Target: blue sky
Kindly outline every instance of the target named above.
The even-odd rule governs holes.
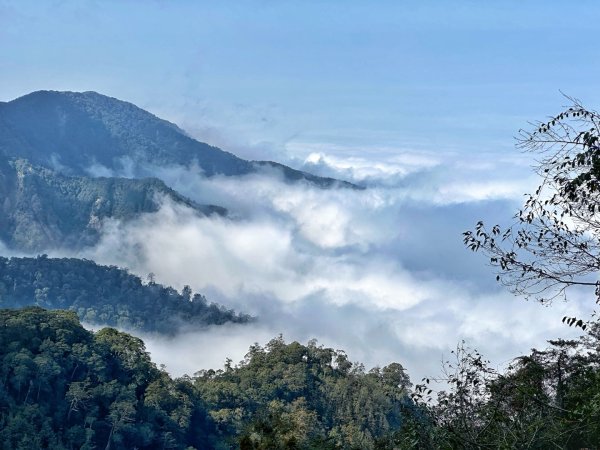
[[[94,90],[128,100],[201,132],[220,132],[241,144],[271,143],[283,151],[287,142],[312,142],[443,147],[480,152],[512,149],[512,135],[528,121],[545,117],[564,105],[559,89],[591,105],[598,104],[600,72],[594,28],[600,7],[596,2],[529,2],[361,1],[241,1],[237,2],[155,1],[19,1],[0,1],[0,99],[7,100],[37,89]]]
[[[498,2],[398,1],[54,1],[0,0],[0,101],[7,101],[37,89],[92,90],[131,102],[177,124],[196,137],[248,158],[277,160],[324,175],[349,179],[369,186],[368,191],[323,191],[284,184],[272,178],[206,179],[189,168],[156,168],[156,175],[199,203],[221,203],[244,219],[236,222],[202,219],[167,205],[158,213],[130,223],[110,223],[99,246],[79,255],[126,267],[143,276],[153,271],[160,281],[180,288],[186,283],[215,300],[262,317],[256,328],[212,330],[173,342],[148,341],[153,354],[177,373],[218,365],[228,355],[238,360],[254,341],[262,342],[279,333],[303,341],[316,337],[371,365],[400,360],[415,377],[435,373],[441,356],[463,338],[499,364],[549,339],[573,333],[559,322],[563,315],[589,312],[589,295],[576,293],[572,303],[545,307],[521,300],[497,285],[484,257],[464,250],[460,233],[482,218],[494,223],[508,220],[537,181],[531,171],[532,156],[515,151],[513,137],[521,127],[559,111],[567,102],[560,92],[579,98],[592,109],[600,104],[600,65],[597,47],[597,26],[600,6],[597,2],[509,1]],[[208,354],[196,352],[199,342],[217,350]]]

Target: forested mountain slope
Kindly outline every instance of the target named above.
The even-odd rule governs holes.
[[[247,161],[220,149],[193,139],[175,125],[159,118],[129,103],[93,92],[73,92],[37,91],[9,102],[0,103],[0,153],[7,157],[22,157],[42,166],[58,168],[72,174],[85,175],[91,166],[100,165],[111,170],[119,170],[126,166],[136,175],[144,174],[144,166],[184,165],[197,164],[208,177],[217,174],[233,176],[247,174],[259,171],[265,166],[283,169],[284,178],[291,181],[306,180],[322,187],[339,186],[356,187],[350,183],[316,176],[268,161],[258,162]]]
[[[96,243],[103,220],[108,218],[127,220],[135,217],[141,213],[155,212],[159,209],[161,200],[165,199],[194,209],[200,214],[226,214],[224,208],[208,205],[198,205],[169,188],[161,181],[155,178],[143,179],[70,177],[45,168],[34,166],[22,159],[8,160],[0,159],[0,239],[10,247],[23,251],[37,251],[54,248],[78,248]]]
[[[210,415],[228,436],[237,436],[243,449],[353,449],[394,448],[394,434],[402,429],[409,422],[418,421],[419,411],[409,398],[410,380],[402,366],[396,363],[366,372],[362,364],[351,362],[343,351],[316,345],[316,340],[303,346],[297,342],[286,344],[281,336],[272,340],[264,347],[254,345],[240,364],[234,367],[227,363],[223,371],[200,371],[195,378],[195,386],[207,406]]]
[[[285,344],[282,339],[274,339],[264,348],[253,346],[245,361],[233,368],[228,362],[223,371],[203,371],[196,377],[173,380],[152,363],[141,340],[110,328],[92,334],[82,328],[73,312],[29,308],[21,310],[0,310],[0,449],[44,449],[58,450],[75,448],[146,449],[337,449],[395,449],[391,432],[401,430],[404,422],[413,423],[418,412],[406,395],[408,380],[399,364],[366,373],[361,366],[350,363],[342,352],[314,345]]]
[[[91,261],[71,258],[58,259],[42,256],[35,258],[0,258],[0,308],[11,308],[35,305],[50,309],[68,309],[76,312],[81,320],[93,324],[115,326],[126,329],[167,334],[174,334],[182,330],[197,329],[205,326],[223,324],[228,322],[245,323],[252,319],[248,316],[237,314],[213,303],[209,304],[204,296],[186,289],[180,294],[175,289],[151,282],[144,285],[140,278],[116,267],[100,266]]]
[[[253,345],[243,361],[234,366],[229,359],[222,370],[205,370],[174,380],[152,363],[141,340],[109,328],[92,333],[81,327],[74,311],[47,311],[35,306],[18,310],[0,309],[0,449],[43,449],[100,448],[125,449],[137,448],[277,450],[290,449],[368,450],[533,448],[596,449],[600,441],[600,405],[598,398],[600,379],[600,325],[593,323],[585,336],[572,341],[554,340],[549,348],[516,358],[503,373],[493,368],[478,353],[460,345],[445,365],[441,378],[448,389],[437,392],[433,377],[412,389],[406,372],[398,362],[366,371],[360,363],[351,363],[344,352],[310,343],[285,343],[281,337],[273,339],[264,347]],[[434,403],[422,403],[423,397],[436,397]],[[210,348],[198,348],[198,352],[210,352]]]
[[[19,310],[0,310],[0,450],[62,449],[158,449],[162,448],[183,449],[189,444],[198,449],[211,448],[209,438],[212,422],[189,383],[173,381],[152,363],[141,340],[112,329],[105,329],[94,334],[81,327],[74,312],[58,311],[44,311],[38,307]]]

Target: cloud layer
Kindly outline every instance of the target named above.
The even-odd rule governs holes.
[[[158,281],[180,288],[187,284],[217,302],[259,316],[255,325],[215,327],[167,340],[144,336],[154,357],[178,375],[220,365],[227,356],[239,361],[253,342],[263,343],[281,333],[289,340],[305,341],[315,337],[323,344],[346,350],[351,357],[370,366],[399,361],[407,367],[414,379],[437,372],[441,358],[462,338],[499,364],[535,346],[543,346],[546,339],[574,333],[559,322],[562,315],[579,313],[585,302],[560,303],[548,308],[516,298],[497,286],[483,255],[474,255],[463,248],[460,233],[480,219],[505,222],[514,213],[523,192],[530,191],[535,181],[520,161],[488,156],[465,161],[450,153],[436,155],[387,150],[359,156],[353,151],[317,154],[309,150],[301,166],[326,175],[341,177],[366,184],[366,190],[337,189],[323,190],[304,184],[287,184],[276,174],[258,174],[237,178],[222,177],[204,178],[197,168],[152,168],[154,174],[182,193],[201,203],[216,203],[230,208],[233,218],[199,217],[193,211],[166,201],[158,212],[127,223],[106,222],[100,244],[79,254],[102,263],[122,265],[142,276],[153,271]]]

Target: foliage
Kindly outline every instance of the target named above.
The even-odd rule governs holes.
[[[209,407],[209,413],[224,435],[239,438],[242,449],[315,448],[348,449],[372,449],[402,427],[404,415],[411,413],[412,402],[408,398],[409,380],[402,366],[396,363],[365,372],[363,365],[351,363],[344,352],[318,346],[314,341],[305,346],[295,342],[287,344],[280,337],[270,341],[265,347],[254,345],[241,363],[233,368],[229,362],[221,371],[200,371],[195,378],[195,387]]]
[[[567,289],[576,286],[586,286],[595,288],[597,298],[600,299],[600,287],[597,276],[600,265],[600,151],[600,114],[582,107],[579,102],[573,100],[573,105],[545,122],[536,124],[533,131],[522,131],[518,139],[518,145],[525,150],[536,153],[541,158],[536,169],[543,179],[535,193],[528,196],[523,208],[516,216],[517,222],[511,227],[504,229],[497,225],[489,229],[480,221],[473,231],[464,232],[464,242],[472,251],[482,251],[490,257],[491,264],[499,269],[497,279],[517,293],[532,296],[543,302],[565,296]],[[581,321],[570,320],[570,324],[584,325]]]
[[[73,311],[45,311],[40,308],[28,308],[21,310],[0,310],[0,449],[89,449],[98,448],[115,449],[206,448],[210,445],[211,421],[204,410],[201,399],[196,398],[189,382],[185,380],[172,380],[152,364],[141,340],[112,329],[104,329],[95,334],[82,329]]]
[[[445,362],[443,375],[436,379],[424,379],[422,384],[416,386],[413,397],[425,410],[431,424],[429,434],[432,438],[432,448],[502,449],[525,448],[530,449],[564,448],[568,449],[597,448],[600,441],[600,428],[598,424],[600,405],[598,400],[600,369],[600,324],[596,323],[587,335],[572,341],[557,340],[549,342],[551,346],[545,350],[532,350],[531,354],[515,358],[504,372],[492,369],[479,353],[460,345],[454,353],[457,360]],[[448,386],[447,390],[442,390],[433,395],[436,383]]]
[[[46,448],[59,450],[73,448],[274,449],[493,449],[600,448],[600,323],[593,323],[581,339],[549,341],[551,347],[516,358],[504,372],[491,367],[482,355],[461,343],[453,354],[454,359],[445,361],[441,377],[424,380],[413,389],[402,366],[396,363],[366,371],[362,365],[350,362],[345,353],[311,343],[285,343],[280,336],[263,347],[253,344],[244,360],[234,367],[229,359],[222,370],[203,370],[191,377],[172,379],[152,363],[140,339],[108,328],[92,334],[81,327],[73,311],[48,311],[35,307],[18,310],[0,310],[0,449]]]
[[[244,323],[252,319],[248,316],[237,314],[213,303],[209,304],[204,296],[192,293],[190,288],[186,286],[180,295],[175,289],[152,282],[144,285],[140,278],[114,266],[100,266],[91,261],[66,258],[58,259],[42,256],[35,258],[0,258],[0,307],[17,307],[35,305],[50,309],[68,309],[76,312],[81,320],[93,324],[116,326],[125,329],[174,334],[182,329],[196,328],[229,322]]]
[[[296,342],[286,344],[281,337],[273,340],[264,348],[257,345],[252,346],[245,360],[235,367],[228,361],[223,370],[199,372],[194,378],[172,379],[151,362],[140,339],[107,327],[94,334],[82,328],[72,311],[48,311],[34,307],[20,310],[0,310],[0,449],[50,448],[58,450],[74,448],[102,448],[123,449],[136,448],[261,449],[373,449],[412,448],[398,445],[405,421],[414,425],[415,407],[408,397],[409,380],[402,366],[396,363],[366,372],[361,364],[351,364],[344,353],[310,343],[304,346]]]

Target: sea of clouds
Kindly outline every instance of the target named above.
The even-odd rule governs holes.
[[[575,295],[571,302],[546,307],[516,297],[496,284],[493,269],[486,265],[485,255],[473,254],[463,247],[461,233],[483,218],[490,223],[509,224],[524,195],[537,184],[525,156],[488,154],[468,157],[450,152],[425,153],[393,148],[359,149],[296,144],[287,162],[312,173],[344,179],[367,187],[361,190],[348,188],[324,189],[304,183],[287,184],[276,170],[240,177],[204,177],[198,168],[155,167],[150,170],[172,187],[197,202],[224,205],[229,211],[228,217],[201,217],[191,209],[165,201],[159,211],[128,222],[106,221],[99,244],[76,255],[105,264],[115,264],[143,277],[154,272],[157,281],[180,289],[187,284],[213,301],[257,317],[253,324],[216,326],[194,332],[184,332],[171,339],[143,336],[154,359],[176,375],[191,374],[200,369],[221,367],[226,357],[241,361],[251,343],[263,344],[281,333],[287,341],[317,339],[321,344],[345,350],[351,358],[371,367],[397,361],[406,367],[414,380],[439,373],[440,361],[463,339],[499,366],[534,347],[544,347],[546,339],[575,334],[561,323],[562,316],[581,314],[587,303]]]

